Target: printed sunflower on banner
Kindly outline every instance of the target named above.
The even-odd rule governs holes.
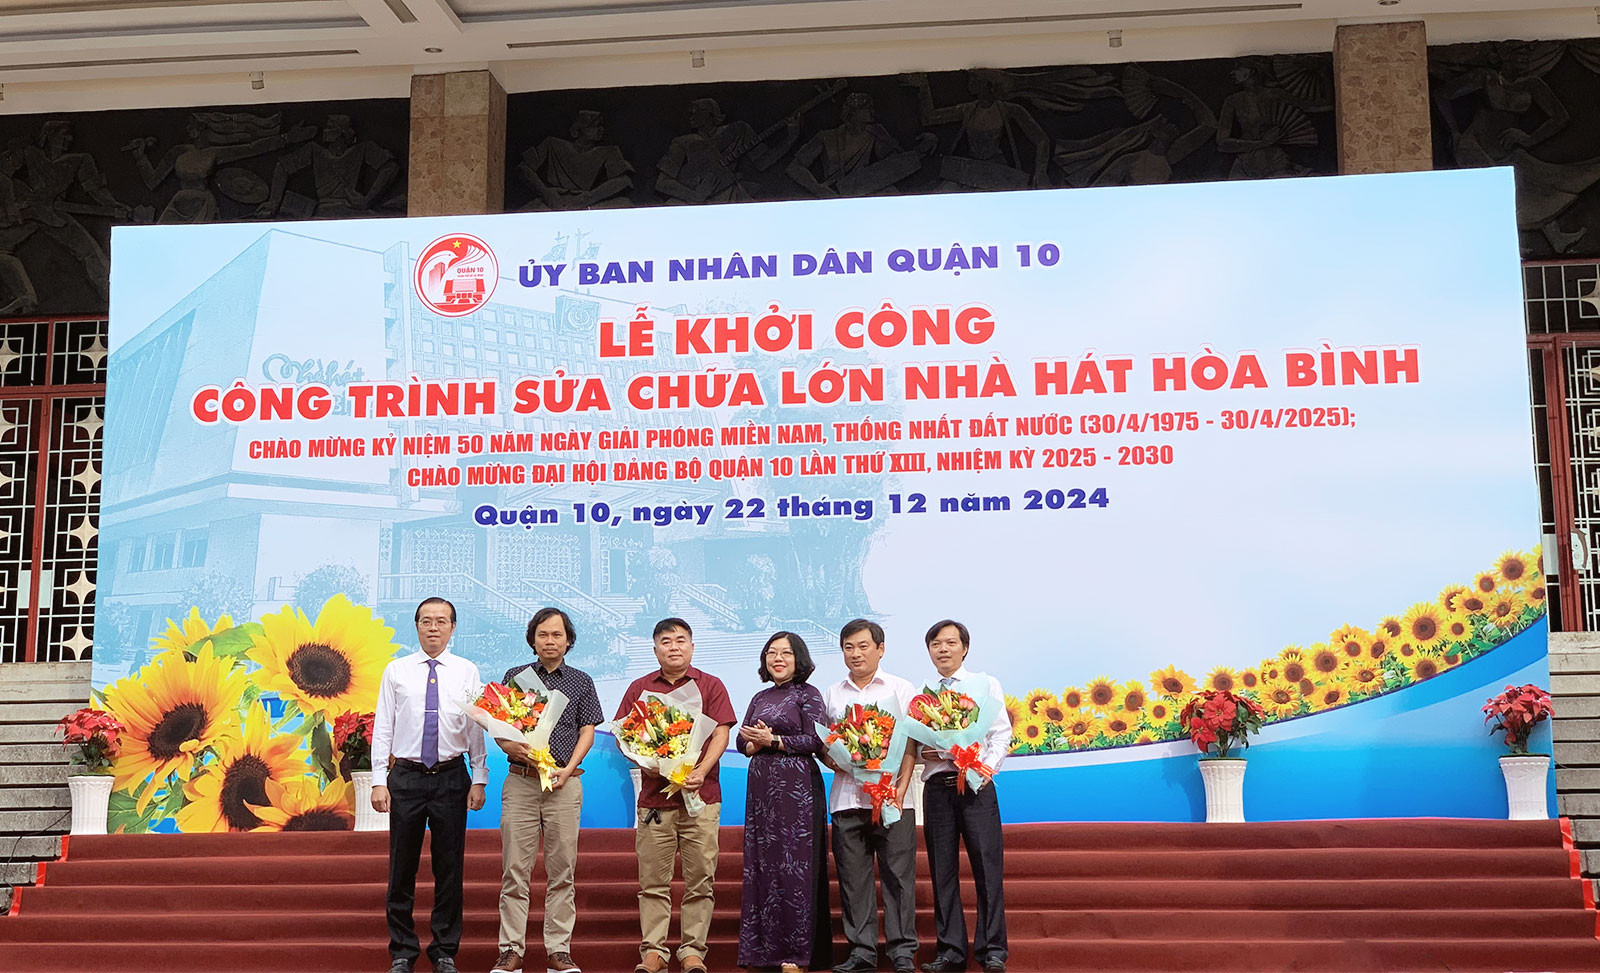
[[[103,706],[119,718],[125,726],[121,751],[113,765],[114,792],[121,792],[143,817],[158,795],[167,790],[171,814],[181,807],[182,789],[207,751],[236,734],[249,677],[227,658],[217,656],[210,640],[201,643],[191,656],[177,647],[163,652],[140,671],[108,686],[99,698]]]
[[[159,654],[147,665],[108,686],[97,698],[127,726],[122,753],[111,767],[115,782],[107,821],[112,832],[340,829],[353,826],[353,791],[342,777],[330,734],[330,721],[346,714],[373,711],[382,670],[396,652],[391,627],[341,594],[328,599],[314,620],[288,605],[257,620],[238,624],[225,613],[209,624],[195,607],[150,641]]]
[[[1105,675],[1094,678],[1081,689],[1069,686],[1058,695],[1042,688],[1004,700],[1014,726],[1011,752],[1021,754],[1066,752],[1178,740],[1185,737],[1176,714],[1196,690],[1235,692],[1262,708],[1266,725],[1351,705],[1430,680],[1504,644],[1545,615],[1547,591],[1540,564],[1540,549],[1530,552],[1508,551],[1463,583],[1449,584],[1434,599],[1382,617],[1369,629],[1350,623],[1333,630],[1325,642],[1288,646],[1252,667],[1214,666],[1200,680],[1171,664],[1149,674],[1149,689],[1136,679],[1120,683]]]

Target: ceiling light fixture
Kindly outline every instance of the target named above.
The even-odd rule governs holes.
[[[436,47],[428,47],[424,49],[425,53],[434,54],[442,53],[442,48]]]
[[[1378,4],[1382,6],[1393,6],[1398,4],[1401,0],[1378,0]]]
[[[1112,30],[1108,32],[1108,43],[1110,48],[1120,48],[1123,44],[1122,30]]]
[[[252,90],[262,90],[265,86],[263,72],[257,71],[250,74],[250,82]]]

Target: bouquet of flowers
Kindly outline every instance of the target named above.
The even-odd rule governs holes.
[[[957,787],[962,793],[969,785],[976,791],[993,777],[994,770],[979,759],[981,740],[994,720],[995,707],[1005,704],[990,695],[987,683],[979,680],[962,680],[944,688],[926,687],[908,703],[907,719],[902,724],[908,737],[936,750],[948,752],[958,771]]]
[[[1528,754],[1529,737],[1537,724],[1553,716],[1553,703],[1549,693],[1536,685],[1529,684],[1521,687],[1507,686],[1503,692],[1490,699],[1482,709],[1486,716],[1486,723],[1493,722],[1491,734],[1504,732],[1504,740],[1514,756]]]
[[[351,711],[337,716],[332,728],[332,740],[334,747],[348,763],[349,771],[370,771],[372,738],[375,713],[358,713]]]
[[[836,767],[846,770],[861,782],[872,804],[872,820],[892,827],[901,816],[895,785],[895,773],[905,749],[906,736],[895,732],[899,720],[895,715],[876,704],[852,704],[841,717],[827,725],[814,724],[817,734],[825,742],[828,756]]]
[[[64,744],[75,749],[71,757],[71,764],[84,767],[90,775],[108,772],[114,759],[120,754],[120,734],[126,727],[111,713],[86,706],[66,716],[58,723],[57,732],[62,734]]]
[[[1237,743],[1248,749],[1250,733],[1260,733],[1263,710],[1254,701],[1225,690],[1202,690],[1191,697],[1179,716],[1180,725],[1203,754],[1214,744],[1218,749],[1218,757],[1226,759],[1230,750]]]
[[[667,795],[682,793],[686,812],[696,816],[706,805],[698,795],[682,787],[700,759],[702,749],[717,724],[702,712],[702,699],[697,685],[692,681],[670,693],[643,693],[622,719],[608,723],[622,753],[642,769],[658,774],[667,781]]]
[[[494,739],[525,742],[530,748],[529,760],[538,771],[541,788],[548,791],[553,789],[551,774],[558,766],[549,749],[549,736],[568,703],[565,694],[547,688],[530,666],[516,675],[514,687],[496,682],[488,683],[463,709],[467,717],[487,731]]]

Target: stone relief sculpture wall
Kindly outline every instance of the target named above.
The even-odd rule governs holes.
[[[1428,56],[1434,119],[1435,161],[1438,168],[1512,165],[1517,172],[1517,213],[1523,257],[1530,259],[1589,257],[1600,255],[1600,125],[1600,40],[1506,41],[1431,47]]]
[[[812,81],[729,83],[526,93],[510,96],[508,106],[507,209],[527,211],[905,193],[1002,190],[1324,174],[1335,172],[1331,55],[1301,55],[1179,62],[964,71]]]
[[[404,214],[408,109],[404,99],[191,110],[160,110],[0,116],[0,316],[103,313],[107,303],[109,230],[116,223],[174,223],[261,219],[302,219]]]

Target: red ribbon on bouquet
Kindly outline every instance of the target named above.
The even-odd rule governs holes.
[[[958,747],[951,750],[951,757],[957,769],[957,779],[956,784],[958,792],[964,794],[966,789],[966,771],[973,771],[986,781],[992,780],[995,771],[978,758],[979,744],[973,743],[966,747]]]
[[[887,802],[898,806],[893,774],[884,773],[878,782],[865,782],[862,787],[872,803],[872,812],[871,819],[874,824],[880,823],[883,805]]]

